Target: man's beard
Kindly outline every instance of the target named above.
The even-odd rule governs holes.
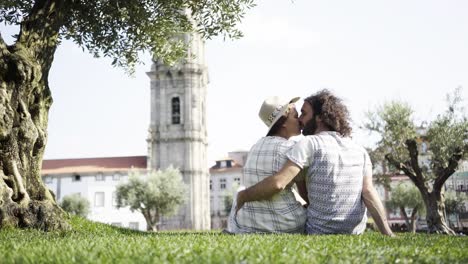
[[[318,125],[317,124],[315,116],[313,116],[304,126],[302,132],[303,135],[305,136],[310,135],[314,135],[316,130],[317,130]]]

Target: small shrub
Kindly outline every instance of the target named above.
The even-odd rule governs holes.
[[[89,201],[85,198],[77,194],[74,194],[70,195],[64,196],[61,203],[60,204],[63,210],[77,216],[86,217],[89,213],[90,209],[90,205]]]

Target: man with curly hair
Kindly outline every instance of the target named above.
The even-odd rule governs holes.
[[[287,154],[288,161],[278,173],[238,193],[236,210],[240,211],[245,203],[266,199],[284,189],[296,176],[302,170],[307,171],[305,178],[308,196],[306,230],[308,234],[362,234],[366,227],[367,218],[366,213],[368,208],[381,234],[393,236],[386,219],[385,210],[372,183],[372,165],[368,154],[363,147],[358,145],[351,140],[350,135],[352,131],[349,120],[349,113],[346,107],[340,99],[327,90],[323,90],[305,99],[301,111],[300,122],[303,128],[304,139],[298,142]]]

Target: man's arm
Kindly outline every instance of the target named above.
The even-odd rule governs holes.
[[[391,236],[395,236],[391,230],[388,224],[385,210],[376,190],[373,185],[372,180],[372,175],[364,176],[362,196],[364,203],[369,211],[377,226],[380,232],[385,235]]]
[[[296,181],[296,184],[298,192],[301,197],[306,203],[307,206],[309,203],[307,192],[306,184],[305,182],[305,178],[299,179],[301,180]],[[302,173],[306,170],[302,170],[301,173]]]
[[[256,201],[266,199],[283,190],[294,178],[300,171],[300,167],[294,163],[288,160],[281,170],[276,174],[272,176],[266,178],[254,185],[238,193],[237,198],[236,208],[236,212],[243,206],[245,202]]]

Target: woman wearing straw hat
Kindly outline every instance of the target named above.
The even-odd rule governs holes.
[[[294,146],[295,142],[287,139],[300,134],[300,125],[297,112],[294,103],[299,100],[299,96],[289,100],[275,96],[266,99],[262,105],[259,114],[260,119],[264,122],[268,129],[267,135],[259,140],[251,149],[248,156],[243,170],[244,176],[244,183],[247,187],[255,184],[265,178],[274,174],[280,170],[287,160],[286,153]],[[231,233],[303,233],[306,219],[306,211],[301,202],[297,200],[292,188],[294,181],[283,190],[269,199],[246,203],[240,211],[235,212],[236,204],[235,205],[236,197],[234,197],[234,203],[229,218],[227,231]],[[305,184],[300,185],[305,189]]]

